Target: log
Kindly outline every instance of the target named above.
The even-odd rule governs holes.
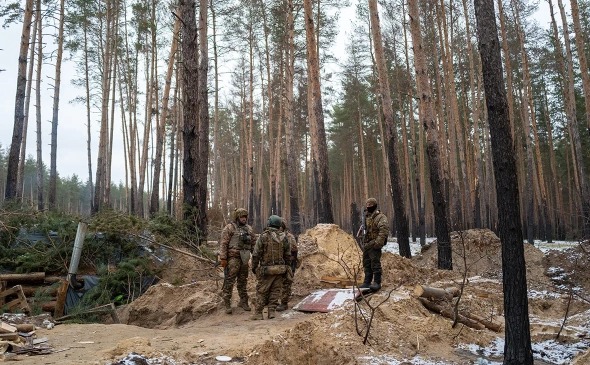
[[[45,278],[45,272],[33,272],[35,273],[17,274],[0,274],[0,281],[6,281],[11,283],[20,282],[43,282]]]
[[[56,307],[56,301],[50,301],[42,304],[42,310],[46,312],[54,312]]]
[[[57,292],[56,303],[54,310],[54,317],[59,317],[63,316],[64,312],[66,298],[69,285],[68,281],[64,279],[63,278]]]
[[[467,312],[462,312],[462,314],[466,317],[479,322],[481,323],[487,328],[495,332],[501,332],[502,328],[502,324],[495,323],[480,316]]]
[[[18,333],[19,332],[30,332],[35,330],[35,328],[34,324],[24,323],[26,324],[15,324],[14,327],[16,327]]]
[[[453,311],[451,308],[441,306],[426,299],[421,297],[418,298],[424,307],[434,312],[452,320],[455,319]],[[481,323],[473,320],[466,317],[459,313],[457,317],[457,322],[461,323],[471,328],[481,330],[486,327]]]
[[[39,292],[53,297],[57,295],[58,288],[53,286],[44,287],[42,286],[22,286],[23,293],[28,297],[32,297],[33,296],[39,291]]]
[[[461,290],[455,287],[451,287],[444,289],[424,286],[420,285],[416,285],[414,290],[414,294],[416,297],[420,297],[429,299],[434,300],[450,300],[454,297],[458,296]]]

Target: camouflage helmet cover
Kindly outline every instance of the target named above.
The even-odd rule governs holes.
[[[366,207],[370,207],[378,205],[377,204],[377,200],[374,198],[370,198],[368,199],[367,199],[366,203]]]
[[[270,227],[280,228],[282,223],[282,218],[276,215],[271,215],[268,219],[268,223],[266,224]]]
[[[248,217],[248,213],[246,209],[242,208],[238,208],[234,210],[234,219],[236,220],[244,216]]]

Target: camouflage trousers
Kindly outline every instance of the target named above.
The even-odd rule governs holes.
[[[248,264],[243,263],[240,257],[230,257],[224,271],[225,275],[222,291],[222,297],[225,304],[230,304],[234,285],[237,280],[237,289],[241,301],[248,301],[247,286],[247,281],[249,272],[249,268]]]
[[[283,287],[283,280],[285,275],[263,275],[257,274],[257,278],[256,293],[257,293],[255,309],[256,313],[262,313],[265,306],[268,306],[269,311],[274,311],[278,304],[278,301],[281,295],[281,291]]]
[[[365,273],[377,274],[382,272],[381,261],[382,252],[381,248],[371,248],[363,251],[363,267]]]
[[[288,266],[286,274],[284,275],[282,289],[280,299],[280,303],[286,305],[287,305],[288,302],[292,293],[292,286],[294,279],[294,274],[290,266],[289,268]]]

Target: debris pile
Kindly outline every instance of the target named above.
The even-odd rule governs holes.
[[[36,329],[40,327],[34,323],[40,323],[45,326],[53,327],[53,322],[49,320],[50,316],[32,317],[28,317],[23,314],[3,314],[0,319],[0,353],[5,360],[11,359],[18,355],[46,355],[54,352],[53,348],[47,344],[47,337],[37,338]]]

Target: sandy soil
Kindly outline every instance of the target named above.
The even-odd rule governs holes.
[[[158,364],[215,364],[217,355],[231,356],[234,363],[261,364],[377,364],[419,357],[433,362],[438,360],[456,364],[472,364],[476,357],[457,348],[458,343],[486,346],[498,337],[503,337],[503,331],[477,330],[462,325],[452,326],[452,321],[425,309],[412,293],[417,284],[441,288],[458,287],[467,280],[458,306],[461,311],[472,313],[503,326],[502,276],[499,239],[490,230],[471,230],[452,234],[454,271],[436,270],[436,243],[411,260],[389,253],[383,254],[384,284],[383,290],[356,306],[351,299],[341,308],[326,314],[306,314],[289,310],[274,320],[250,321],[248,312],[235,307],[233,315],[224,315],[221,304],[219,272],[206,263],[175,254],[160,284],[153,286],[141,298],[118,311],[124,324],[61,324],[50,330],[37,329],[37,337],[47,337],[55,352],[49,355],[11,357],[21,364],[114,364],[133,351]],[[572,260],[573,256],[584,257],[584,245],[576,252],[551,253],[547,256],[533,246],[525,245],[529,290],[540,294],[531,296],[529,308],[533,342],[556,337],[566,311],[571,325],[561,329],[561,340],[568,342],[587,335],[589,321],[587,294],[590,274],[576,266],[584,259]],[[327,287],[320,280],[324,275],[354,278],[360,267],[360,254],[353,238],[334,225],[319,225],[301,235],[299,241],[302,264],[295,277],[293,304],[316,289]],[[567,273],[567,285],[581,284],[572,298],[564,288],[563,275],[555,276],[553,267],[560,267]],[[365,323],[362,319],[372,316],[371,328],[364,345]],[[581,353],[573,363],[582,364],[590,355]],[[254,279],[250,277],[249,292],[254,297]]]

